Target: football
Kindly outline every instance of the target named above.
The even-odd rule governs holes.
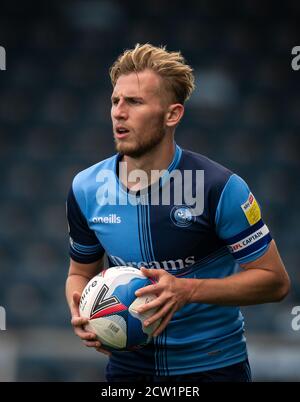
[[[156,297],[155,295],[149,295],[141,297],[135,297],[135,291],[142,287],[153,284],[154,282],[142,274],[139,269],[126,266],[118,266],[106,269],[89,281],[82,293],[79,306],[80,315],[90,320],[85,329],[95,333],[105,349],[109,350],[128,351],[138,349],[150,342],[152,333],[159,325],[159,321],[145,328],[143,322],[155,313],[156,309],[152,309],[140,315],[135,309],[139,306],[148,303]]]

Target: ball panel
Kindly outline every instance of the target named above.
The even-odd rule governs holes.
[[[113,348],[122,349],[126,348],[127,340],[127,336],[126,331],[127,327],[126,322],[124,318],[118,315],[112,315],[114,316],[103,317],[99,318],[89,321],[89,324],[85,327],[95,333],[96,333],[98,340],[105,345]]]
[[[127,276],[127,282],[123,284],[119,284],[115,285],[115,281],[112,285],[113,286],[115,286],[113,295],[123,304],[129,307],[134,301],[136,299],[135,292],[140,288],[148,285],[149,284],[147,278],[128,278]]]
[[[143,313],[139,313],[135,310],[140,306],[148,303],[156,298],[156,296],[152,295],[146,295],[136,298],[135,300],[129,307],[129,311],[130,315],[131,315],[137,319],[142,323],[142,328],[143,332],[149,336],[151,335],[160,324],[161,320],[159,320],[151,325],[150,325],[146,327],[144,325],[144,321],[148,318],[155,314],[156,310],[155,308],[147,311]]]
[[[99,275],[100,276],[104,278],[105,278],[105,282],[112,279],[112,280],[117,279],[121,284],[123,279],[124,281],[124,276],[128,278],[128,276],[132,277],[141,278],[145,278],[145,276],[137,269],[132,267],[124,266],[118,266],[116,267],[111,267],[107,269],[102,271]]]
[[[120,303],[113,306],[109,307],[96,312],[95,314],[91,315],[90,319],[92,320],[98,318],[106,316],[113,314],[116,314],[127,310],[127,307],[124,305]]]

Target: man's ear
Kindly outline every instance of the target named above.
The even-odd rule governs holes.
[[[165,124],[169,127],[171,128],[176,126],[180,121],[183,116],[184,112],[184,107],[182,104],[176,103],[178,104],[173,104],[168,107],[168,110],[166,114],[166,119]]]

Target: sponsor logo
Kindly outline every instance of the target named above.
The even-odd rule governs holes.
[[[183,227],[187,227],[191,225],[194,222],[195,218],[193,215],[191,208],[186,206],[176,206],[171,210],[170,217],[172,221],[176,226]]]
[[[93,217],[92,220],[93,223],[97,223],[112,224],[119,224],[123,221],[121,221],[121,217],[116,215],[117,214],[111,214],[107,216],[105,216]]]
[[[185,268],[190,266],[195,263],[195,256],[189,256],[184,259],[171,260],[161,261],[152,261],[148,262],[142,261],[137,262],[133,261],[128,262],[117,256],[109,256],[109,258],[113,264],[117,266],[120,265],[130,266],[136,268],[146,267],[147,268],[165,269],[167,271],[172,271]]]
[[[244,204],[240,205],[246,217],[249,224],[253,225],[258,222],[261,218],[261,213],[260,208],[255,198],[252,193],[250,193],[247,200]]]
[[[263,226],[263,227],[255,232],[249,236],[236,243],[227,246],[230,252],[232,253],[237,252],[251,245],[259,240],[269,233],[269,231],[266,225]]]

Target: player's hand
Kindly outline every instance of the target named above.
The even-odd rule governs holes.
[[[140,314],[153,308],[158,308],[157,312],[149,318],[145,320],[144,325],[147,326],[152,324],[161,318],[161,322],[157,329],[153,332],[153,336],[157,336],[164,330],[171,319],[174,313],[184,306],[185,304],[189,303],[190,291],[186,278],[177,278],[162,269],[147,269],[142,266],[141,271],[147,277],[155,279],[156,283],[137,290],[134,294],[138,297],[150,294],[154,294],[158,297],[152,301],[136,309]]]
[[[97,339],[96,335],[92,332],[85,330],[85,326],[88,324],[89,320],[86,318],[80,316],[79,310],[80,294],[74,291],[73,295],[72,316],[71,323],[73,327],[75,333],[83,342],[87,347],[94,347],[97,351],[105,354],[110,356],[111,354],[110,352],[102,348],[101,347],[101,342]]]

